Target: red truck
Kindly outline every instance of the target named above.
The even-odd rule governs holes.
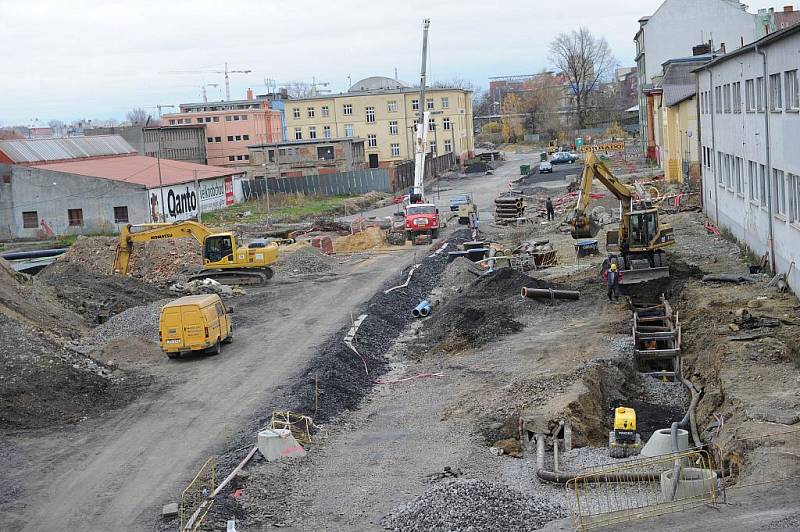
[[[438,210],[434,204],[422,203],[413,203],[405,206],[405,221],[406,235],[407,239],[415,243],[419,241],[431,241],[438,237],[440,225],[440,218]]]

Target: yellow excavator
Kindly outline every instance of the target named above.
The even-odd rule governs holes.
[[[591,200],[592,183],[596,177],[620,202],[621,210],[621,217],[618,230],[607,231],[607,250],[610,255],[609,263],[616,263],[618,270],[622,272],[620,284],[634,284],[670,276],[664,249],[675,244],[674,231],[672,227],[659,221],[659,212],[649,200],[637,198],[632,189],[619,181],[606,166],[591,152],[586,154],[586,159],[580,186],[580,195],[573,215],[569,222],[571,229],[571,234],[574,239],[582,239],[593,238],[599,231],[599,225],[596,219],[586,212]]]
[[[234,234],[230,232],[213,233],[209,228],[197,222],[191,221],[180,221],[173,223],[154,223],[134,225],[127,225],[121,228],[119,240],[113,265],[113,273],[127,276],[134,243],[151,241],[169,238],[194,238],[200,243],[202,250],[202,271],[189,279],[211,278],[223,284],[262,284],[274,276],[271,267],[278,259],[278,244],[264,240],[255,240],[246,245],[241,245]]]

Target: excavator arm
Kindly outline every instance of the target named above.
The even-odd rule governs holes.
[[[207,237],[212,234],[204,225],[192,221],[182,221],[169,224],[165,223],[156,223],[132,225],[127,225],[121,228],[118,244],[113,265],[113,274],[124,275],[128,274],[131,253],[135,242],[143,242],[167,238],[186,238],[193,237],[202,245]]]
[[[594,153],[589,152],[586,158],[580,186],[580,193],[573,217],[570,221],[572,238],[587,238],[594,237],[600,229],[587,213],[586,210],[591,202],[591,191],[595,177],[621,202],[623,214],[630,211],[632,207],[633,193],[630,188],[618,180],[602,161],[597,158]]]

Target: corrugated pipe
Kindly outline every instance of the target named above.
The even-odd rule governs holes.
[[[412,311],[412,316],[416,318],[429,316],[432,310],[432,305],[426,300],[421,301]]]

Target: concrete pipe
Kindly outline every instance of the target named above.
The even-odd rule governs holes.
[[[527,288],[523,287],[520,294],[524,297],[536,299],[558,299],[579,300],[580,296],[580,292],[576,291],[547,289]]]

